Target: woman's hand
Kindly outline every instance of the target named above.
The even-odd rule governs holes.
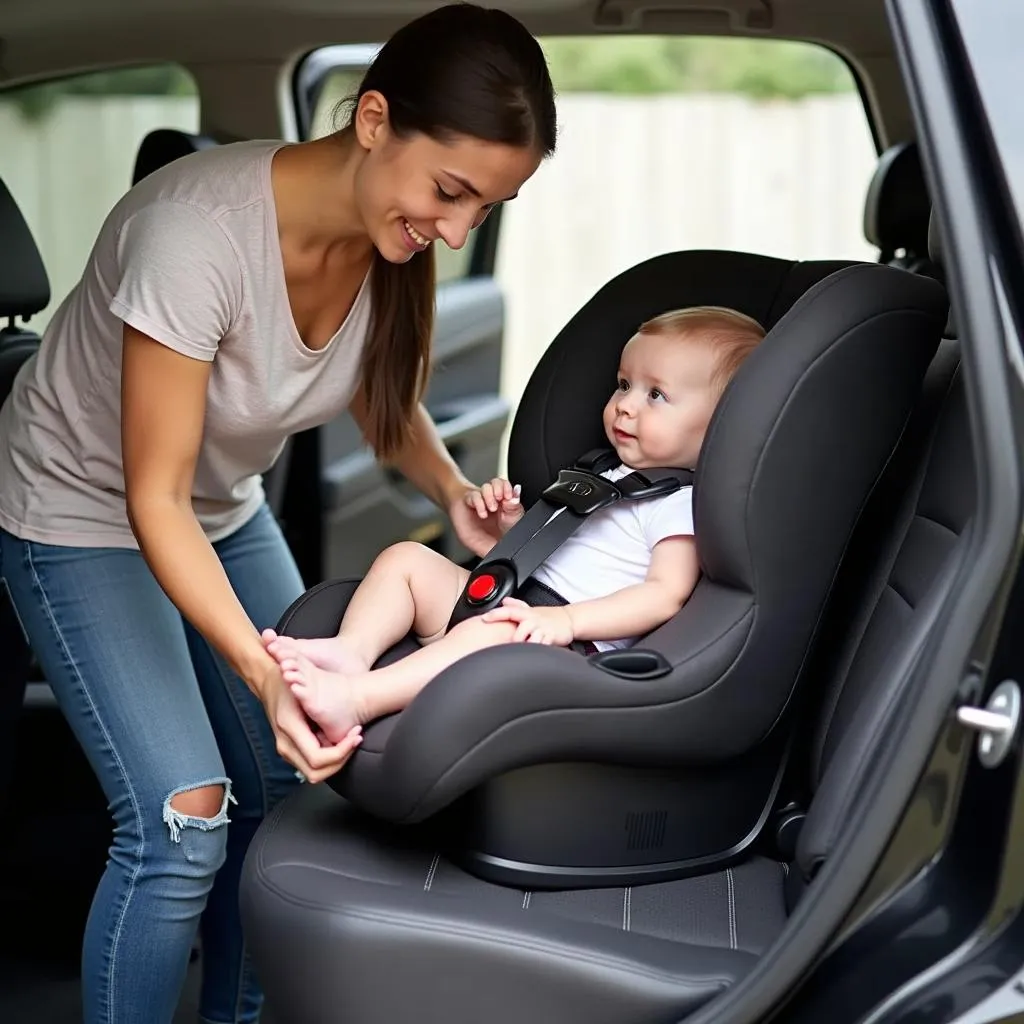
[[[496,478],[478,488],[470,486],[450,504],[448,512],[459,540],[478,556],[486,555],[495,544],[524,514],[519,487],[502,478]]]
[[[568,647],[574,640],[574,625],[570,614],[565,606],[543,607],[533,607],[516,598],[506,597],[499,607],[485,613],[480,617],[487,622],[512,622],[518,624],[511,642],[527,642]]]
[[[322,740],[315,735],[307,717],[281,675],[280,669],[276,662],[271,661],[266,674],[256,690],[275,734],[278,753],[302,773],[309,783],[318,783],[334,774],[346,763],[362,740],[361,728],[357,727],[350,731],[342,741],[335,745],[322,745]]]

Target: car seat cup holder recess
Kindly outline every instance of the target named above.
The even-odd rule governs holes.
[[[587,453],[571,467],[561,469],[556,480],[543,491],[539,499],[472,571],[454,609],[448,625],[448,630],[469,618],[482,614],[500,605],[507,596],[514,595],[535,569],[591,515],[623,500],[637,501],[664,496],[692,483],[693,473],[686,469],[653,469],[643,472],[635,471],[614,482],[600,475],[602,471],[617,466],[620,461],[613,450],[598,449]]]

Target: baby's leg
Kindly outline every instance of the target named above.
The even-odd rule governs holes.
[[[401,542],[387,548],[376,559],[350,601],[337,636],[323,639],[301,639],[277,637],[268,630],[264,635],[268,650],[279,661],[288,653],[301,653],[315,666],[327,671],[349,675],[367,671],[382,653],[412,630],[421,637],[430,638],[443,633],[469,573],[439,553],[414,542]]]
[[[306,712],[320,727],[330,742],[339,742],[354,725],[363,724],[406,707],[426,684],[455,662],[469,654],[485,648],[511,642],[516,628],[514,623],[504,622],[487,623],[476,617],[461,623],[444,636],[392,664],[377,670],[349,675],[323,671],[299,653],[280,659],[284,677]]]

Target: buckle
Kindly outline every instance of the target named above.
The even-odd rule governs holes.
[[[551,504],[565,507],[577,515],[586,516],[609,506],[620,500],[623,494],[617,484],[605,478],[581,470],[571,469],[560,469],[557,480],[542,492],[542,498]]]
[[[684,482],[678,477],[673,476],[657,478],[652,481],[640,471],[635,471],[620,479],[617,483],[624,497],[634,500],[638,500],[670,494],[680,489]]]

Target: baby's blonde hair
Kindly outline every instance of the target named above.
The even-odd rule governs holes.
[[[639,334],[658,335],[698,336],[717,348],[718,358],[712,381],[713,386],[721,393],[744,361],[763,339],[766,332],[758,321],[734,309],[719,306],[705,305],[667,311],[643,323],[638,329]]]

